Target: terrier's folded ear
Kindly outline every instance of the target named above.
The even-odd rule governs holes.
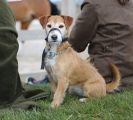
[[[48,18],[51,16],[41,16],[39,19],[40,23],[44,29],[44,27],[45,27],[48,21]]]
[[[61,15],[62,18],[63,16],[64,22],[67,28],[69,28],[71,25],[73,21],[73,18],[69,16],[67,16]]]

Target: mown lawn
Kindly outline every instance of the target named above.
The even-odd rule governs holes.
[[[95,98],[90,99],[85,103],[80,103],[78,99],[78,97],[69,95],[67,95],[63,104],[58,108],[54,109],[50,108],[50,99],[48,98],[45,100],[38,101],[38,104],[39,102],[42,106],[44,108],[40,110],[26,111],[16,111],[0,112],[0,120],[133,120],[133,89],[128,89],[122,93],[112,94],[108,94],[106,97],[94,99]],[[49,90],[49,86],[39,85],[37,86],[31,86],[31,88],[29,89],[41,88]]]

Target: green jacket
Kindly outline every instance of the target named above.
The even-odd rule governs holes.
[[[5,0],[1,0],[0,3],[0,30],[3,30],[1,31],[5,30],[9,30],[13,32],[15,32],[13,33],[17,35],[16,29],[15,26],[16,22],[14,21],[16,21],[12,13],[12,12],[7,5]]]
[[[22,90],[22,88],[18,72],[18,65],[17,60],[16,58],[18,49],[17,34],[15,26],[15,21],[14,16],[13,16],[11,11],[7,5],[5,0],[0,0],[0,105],[5,103],[12,102],[17,96],[21,94]]]

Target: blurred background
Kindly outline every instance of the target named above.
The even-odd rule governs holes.
[[[17,58],[18,56],[19,71],[22,81],[26,82],[28,77],[33,77],[37,79],[42,79],[45,75],[46,74],[45,70],[42,70],[40,69],[41,65],[41,58],[43,50],[45,46],[45,33],[42,28],[37,18],[43,15],[54,15],[59,14],[72,16],[74,18],[74,22],[75,20],[79,14],[80,12],[80,6],[84,0],[7,0],[8,3],[10,8],[12,9],[13,13],[17,20],[16,27],[18,34],[19,49]],[[81,57],[85,58],[87,53],[80,53]],[[42,11],[42,13],[39,12]],[[28,23],[25,22],[29,21],[28,22]],[[23,28],[22,26],[23,23]],[[43,8],[44,6],[44,10]]]

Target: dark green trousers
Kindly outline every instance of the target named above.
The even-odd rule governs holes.
[[[13,102],[17,96],[18,96],[22,93],[23,89],[21,84],[20,79],[18,72],[18,65],[17,60],[16,58],[18,49],[17,34],[15,27],[15,21],[14,17],[5,0],[0,0],[0,105]]]

